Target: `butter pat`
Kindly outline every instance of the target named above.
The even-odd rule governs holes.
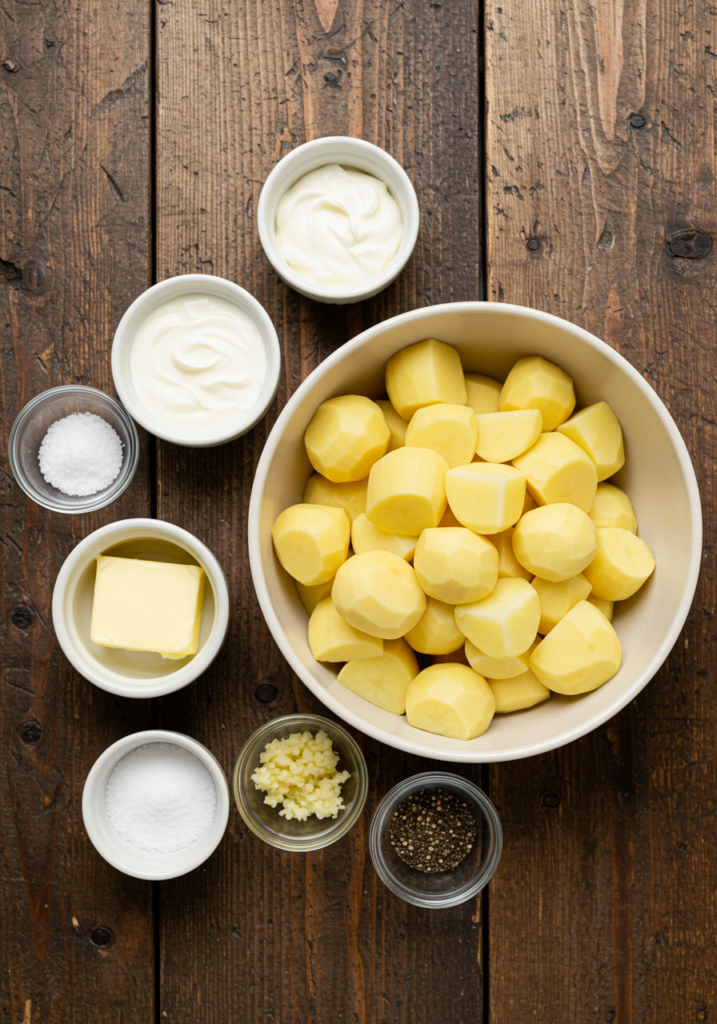
[[[165,658],[180,659],[197,652],[205,579],[204,569],[197,566],[100,555],[96,559],[97,567],[91,625],[91,639],[100,646],[159,653]]]

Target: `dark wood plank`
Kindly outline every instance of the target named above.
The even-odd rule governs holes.
[[[490,1002],[493,1021],[539,1019],[543,1022],[709,1020],[715,1012],[714,869],[717,700],[709,678],[715,655],[714,477],[716,395],[713,357],[715,250],[700,260],[675,257],[668,243],[673,232],[695,228],[717,240],[714,127],[716,9],[707,5],[661,0],[648,4],[630,0],[578,0],[558,5],[542,0],[486,6],[489,195],[487,232],[489,297],[536,306],[573,320],[605,338],[646,376],[673,413],[696,463],[706,515],[704,570],[688,625],[663,670],[632,705],[596,733],[552,755],[492,768],[490,790],[505,823],[504,859],[490,891]]]
[[[96,514],[73,518],[46,513],[25,498],[11,476],[6,459],[8,431],[18,410],[35,394],[60,383],[82,382],[112,391],[109,357],[112,333],[127,304],[146,286],[148,277],[148,11],[141,2],[72,4],[4,0],[1,13],[0,174],[0,308],[3,472],[0,484],[3,530],[0,541],[4,603],[0,812],[2,825],[0,1014],[3,1020],[63,1024],[110,1019],[132,1023],[153,1021],[154,984],[151,886],[119,875],[96,854],[84,832],[81,814],[82,787],[89,767],[106,746],[122,735],[150,724],[149,705],[111,697],[77,676],[60,653],[52,631],[51,603],[53,583],[64,557],[83,536],[112,519],[150,512],[146,450],[133,486],[115,506]],[[94,929],[109,928],[113,941],[104,949],[92,942],[109,938]],[[34,279],[27,261],[36,260]],[[40,279],[47,289],[32,289]]]
[[[443,5],[381,0],[270,0],[260,3],[193,2],[159,7],[158,276],[209,270],[240,282],[263,302],[277,326],[286,362],[279,395],[269,419],[241,441],[212,451],[181,450],[162,443],[159,452],[159,515],[193,530],[211,546],[228,572],[234,605],[231,635],[219,660],[206,676],[185,691],[162,700],[161,723],[188,731],[210,745],[229,775],[243,740],[268,717],[296,709],[322,709],[288,670],[261,619],[250,578],[245,538],[250,483],[269,427],[296,385],[331,351],[376,320],[425,303],[477,297],[479,242],[477,67],[476,11],[472,0]],[[350,836],[325,851],[305,857],[272,851],[247,832],[235,811],[225,841],[206,869],[161,888],[162,1010],[171,1019],[206,1024],[220,1019],[328,1024],[346,1021],[474,1022],[481,1019],[480,925],[475,904],[431,915],[394,900],[377,880],[367,856],[366,836],[372,810],[390,785],[426,765],[363,738],[372,780],[368,811]],[[280,155],[307,138],[334,133],[358,134],[385,147],[403,163],[417,188],[424,220],[417,249],[404,275],[382,295],[361,307],[325,307],[299,298],[279,282],[262,254],[255,226],[255,209],[263,180]],[[253,689],[266,678],[279,689],[277,701],[267,709],[252,699]]]

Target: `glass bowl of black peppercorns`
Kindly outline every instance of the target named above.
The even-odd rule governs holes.
[[[407,902],[423,907],[436,908],[455,906],[471,898],[487,885],[496,870],[502,852],[502,827],[495,807],[479,787],[458,775],[442,772],[428,772],[405,779],[385,796],[375,812],[370,828],[369,847],[375,869],[388,888]]]

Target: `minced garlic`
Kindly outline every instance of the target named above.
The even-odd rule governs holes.
[[[351,776],[348,771],[339,772],[335,770],[340,755],[333,749],[331,740],[322,729],[314,736],[308,731],[269,741],[260,756],[261,765],[251,776],[256,788],[266,793],[264,802],[274,808],[281,802],[283,809],[278,813],[288,819],[306,820],[312,813],[318,818],[335,817],[345,805],[341,796],[341,786]]]

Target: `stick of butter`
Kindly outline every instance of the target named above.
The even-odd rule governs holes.
[[[205,570],[197,566],[100,555],[96,558],[97,566],[90,634],[92,641],[101,646],[160,653],[163,658],[180,659],[197,652],[205,579]]]

